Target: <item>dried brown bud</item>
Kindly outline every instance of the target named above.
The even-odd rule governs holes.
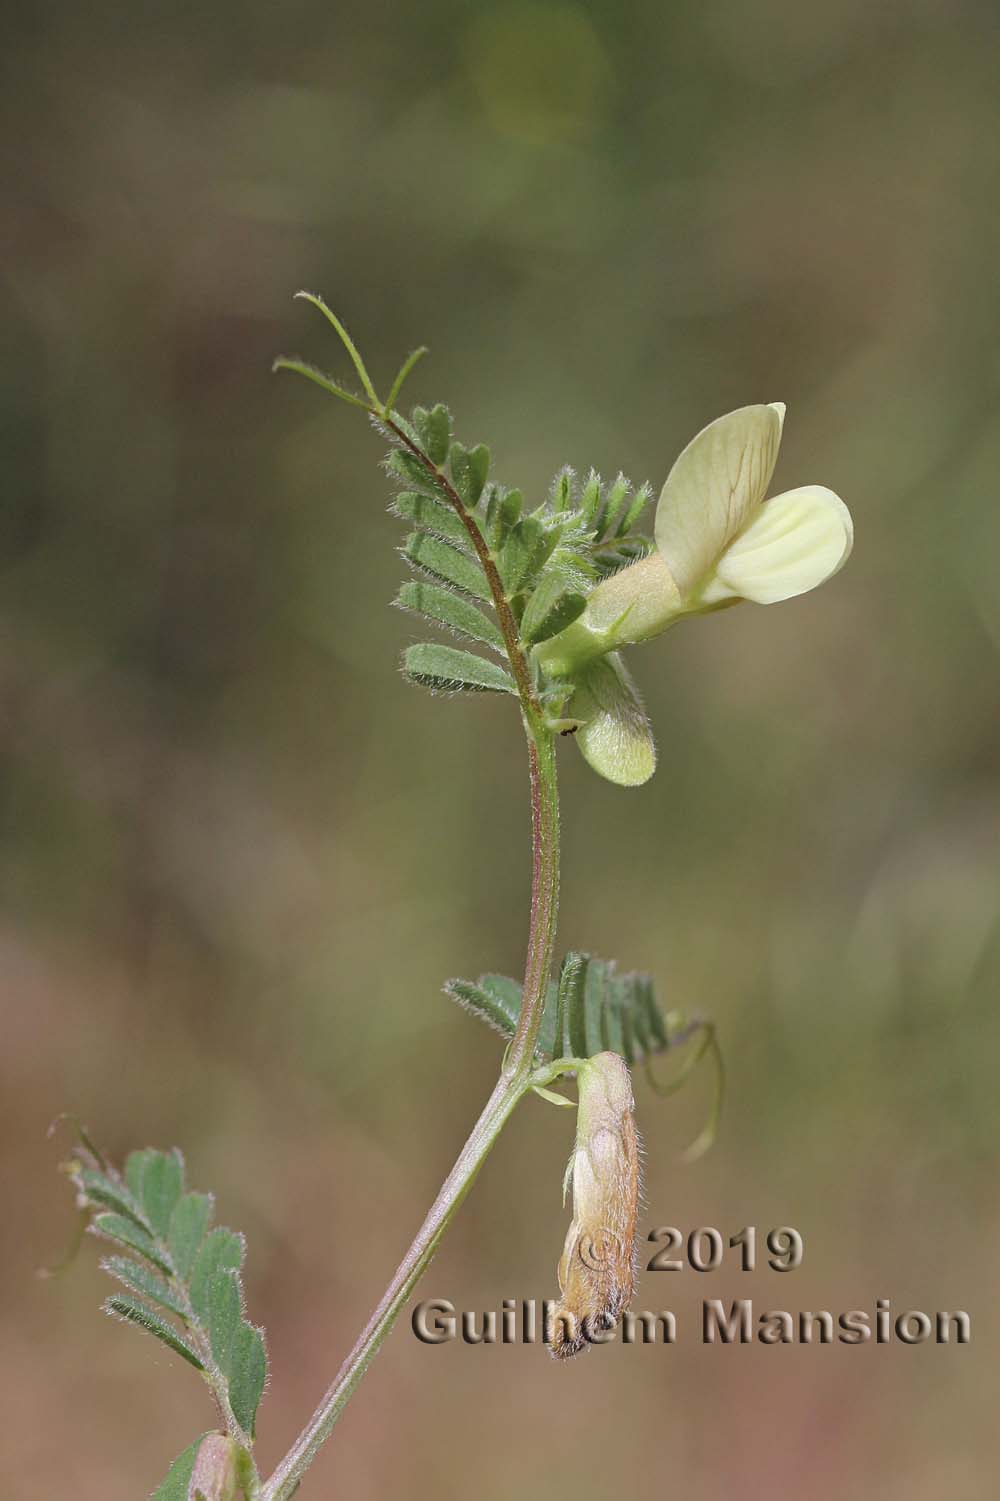
[[[566,1358],[586,1348],[595,1337],[615,1326],[631,1300],[634,1289],[634,1250],[639,1188],[638,1148],[629,1071],[620,1055],[606,1051],[588,1060],[578,1071],[579,1100],[576,1143],[567,1174],[573,1189],[573,1216],[558,1268],[561,1300],[551,1313],[548,1336],[552,1354]]]

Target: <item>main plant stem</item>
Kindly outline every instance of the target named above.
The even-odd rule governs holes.
[[[311,1419],[261,1491],[259,1501],[288,1501],[322,1446],[434,1254],[446,1228],[467,1195],[482,1164],[519,1099],[529,1087],[535,1045],[545,1002],[555,941],[559,882],[559,819],[555,738],[533,704],[522,703],[529,755],[532,819],[532,889],[527,957],[519,1023],[496,1086],[422,1224],[375,1309]]]

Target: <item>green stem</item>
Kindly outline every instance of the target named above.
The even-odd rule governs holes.
[[[517,1029],[507,1054],[505,1073],[515,1079],[530,1070],[546,997],[554,950],[558,913],[560,863],[558,791],[555,736],[536,716],[526,717],[531,787],[533,868],[529,936],[522,1000]]]
[[[518,1025],[492,1094],[422,1224],[370,1318],[306,1427],[259,1493],[259,1501],[288,1501],[334,1426],[434,1254],[442,1235],[472,1186],[479,1170],[520,1097],[531,1087],[534,1052],[549,983],[558,910],[559,870],[559,820],[555,737],[536,696],[529,663],[496,564],[478,524],[447,477],[395,417],[391,400],[383,405],[375,395],[364,364],[342,325],[320,300],[306,294],[330,319],[348,350],[371,403],[370,410],[421,463],[462,520],[488,580],[506,650],[517,687],[528,745],[532,819],[532,887],[526,967]]]
[[[288,1501],[332,1430],[436,1250],[442,1235],[472,1186],[479,1170],[519,1099],[530,1087],[535,1043],[541,1021],[553,953],[558,906],[559,866],[559,823],[555,739],[537,712],[525,705],[524,721],[528,739],[532,816],[532,898],[526,969],[519,1023],[496,1086],[425,1219],[370,1318],[311,1419],[260,1492],[260,1501]]]
[[[444,1232],[471,1187],[480,1168],[512,1110],[527,1087],[523,1080],[500,1079],[425,1219],[378,1304],[308,1424],[260,1492],[260,1501],[287,1501],[329,1435],[433,1255]]]

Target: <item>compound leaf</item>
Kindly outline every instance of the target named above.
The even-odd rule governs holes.
[[[253,1436],[256,1411],[266,1380],[266,1354],[262,1334],[245,1319],[240,1272],[244,1256],[243,1237],[223,1227],[210,1228],[213,1200],[207,1193],[183,1193],[183,1163],[179,1153],[147,1149],[130,1155],[123,1175],[105,1163],[82,1135],[68,1169],[94,1231],[140,1257],[107,1256],[101,1267],[128,1289],[105,1300],[106,1312],[146,1331],[204,1373],[223,1413],[229,1412],[250,1442]],[[190,1460],[190,1450],[176,1462],[157,1496],[167,1496]]]
[[[637,973],[618,974],[615,964],[572,950],[564,958],[557,982],[550,982],[536,1047],[539,1063],[560,1057],[588,1057],[605,1050],[618,1052],[630,1066],[687,1040],[702,1023],[687,1024],[681,1018],[669,1027],[656,998],[651,977]],[[449,979],[443,988],[450,999],[508,1038],[515,1033],[520,1010],[522,987],[516,979],[489,972],[475,980]]]

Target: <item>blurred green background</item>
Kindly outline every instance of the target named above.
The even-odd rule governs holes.
[[[521,967],[529,878],[526,779],[518,719],[508,701],[432,700],[398,678],[397,655],[420,627],[388,606],[402,571],[377,440],[358,415],[268,365],[282,351],[345,370],[332,334],[291,292],[318,289],[345,318],[383,383],[415,343],[432,345],[409,396],[451,402],[461,439],[492,443],[499,476],[537,498],[563,462],[659,483],[697,428],[733,406],[782,398],[789,409],[776,487],[825,483],[852,506],[858,541],[846,573],[814,596],[687,624],[630,655],[659,736],[660,770],[640,792],[602,784],[564,747],[565,877],[561,939],[653,971],[668,1004],[714,1014],[730,1065],[730,1100],[717,1149],[695,1168],[678,1159],[704,1118],[708,1080],[666,1104],[637,1082],[649,1226],[798,1226],[807,1250],[798,1273],[643,1275],[635,1306],[676,1309],[682,1332],[673,1350],[606,1348],[562,1370],[536,1348],[421,1347],[401,1321],[302,1495],[442,1497],[800,1496],[978,1500],[994,1490],[1000,906],[998,235],[995,16],[985,3],[549,3],[119,5],[45,0],[9,16],[3,57],[2,322],[2,1112],[8,1258],[0,1394],[11,1497],[136,1501],[212,1416],[200,1383],[152,1343],[103,1319],[94,1245],[61,1282],[32,1281],[69,1236],[72,1213],[44,1127],[64,1107],[80,1112],[109,1151],[178,1142],[194,1185],[218,1190],[220,1219],[248,1231],[250,1310],[269,1327],[273,1387],[261,1410],[260,1464],[279,1459],[376,1300],[493,1082],[501,1048],[438,994],[446,976]],[[559,1190],[572,1124],[531,1100],[506,1133],[421,1288],[469,1310],[551,1293],[566,1223]],[[971,1346],[703,1349],[696,1338],[700,1298],[746,1296],[763,1308],[967,1308]]]

